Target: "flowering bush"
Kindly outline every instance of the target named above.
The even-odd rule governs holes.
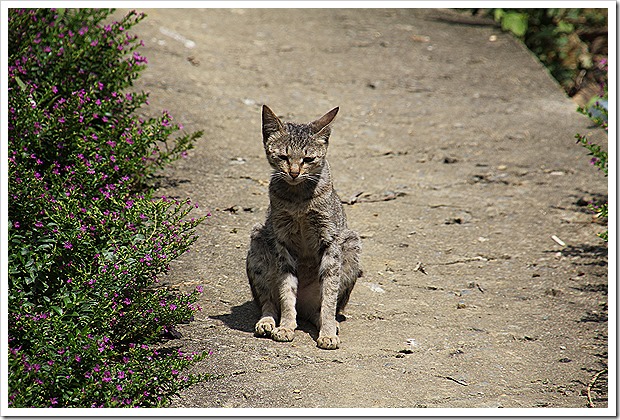
[[[144,17],[134,11],[118,22],[103,24],[111,10],[9,9],[8,145],[9,211],[8,234],[9,405],[16,407],[164,406],[174,393],[206,377],[181,373],[206,354],[186,354],[162,347],[158,340],[173,325],[190,320],[197,308],[196,301],[201,289],[184,295],[156,287],[157,276],[169,269],[170,262],[186,251],[195,240],[195,228],[206,216],[188,219],[192,203],[154,198],[148,180],[159,168],[184,155],[201,132],[169,138],[181,128],[166,111],[160,118],[142,119],[135,116],[136,109],[148,103],[146,93],[125,93],[147,61],[135,50],[142,44],[126,31]]]
[[[608,101],[607,84],[603,84],[603,92],[590,107],[577,109],[579,112],[587,116],[599,127],[604,129],[607,134],[608,128]],[[606,151],[602,149],[600,145],[591,143],[586,135],[576,134],[577,142],[587,149],[592,157],[590,163],[602,171],[607,178],[608,175],[608,155]],[[594,203],[590,204],[590,209],[596,213],[597,217],[605,220],[608,216],[608,202]],[[605,241],[608,242],[608,229],[597,235]],[[603,60],[599,65],[607,71],[606,60]]]

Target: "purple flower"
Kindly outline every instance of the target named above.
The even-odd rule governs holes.
[[[63,247],[67,249],[71,249],[73,248],[73,244],[72,246],[71,242],[67,241],[65,242],[64,242],[63,246],[65,246]]]
[[[117,375],[118,379],[124,379],[125,377],[125,372],[123,371],[119,371]]]
[[[54,405],[58,404],[58,401],[56,397],[52,397],[50,400],[51,404]]]
[[[137,64],[138,63],[148,63],[148,61],[145,57],[141,56],[138,52],[134,52],[133,55],[133,57]]]

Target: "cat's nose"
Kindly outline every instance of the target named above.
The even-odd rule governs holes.
[[[299,165],[295,164],[292,164],[289,169],[289,175],[294,179],[298,177],[300,173],[300,169]]]

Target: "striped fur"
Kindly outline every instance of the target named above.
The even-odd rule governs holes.
[[[255,328],[255,335],[269,337],[277,341],[293,341],[298,316],[312,321],[319,329],[318,348],[337,349],[340,343],[336,315],[344,309],[357,279],[362,273],[359,262],[361,243],[359,235],[348,228],[342,204],[332,185],[329,162],[325,159],[331,131],[331,124],[338,111],[337,107],[319,119],[308,124],[283,123],[267,106],[263,106],[262,120],[263,142],[268,161],[273,170],[269,187],[270,204],[265,223],[256,225],[253,229],[246,261],[246,269],[253,297],[262,314]]]

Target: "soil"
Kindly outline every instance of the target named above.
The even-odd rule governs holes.
[[[211,212],[190,252],[180,258],[163,282],[183,291],[202,285],[201,310],[191,323],[177,327],[182,337],[166,344],[187,350],[213,352],[193,370],[213,374],[214,378],[182,392],[172,407],[377,407],[381,408],[462,407],[608,407],[608,250],[596,234],[606,228],[594,219],[585,203],[607,197],[607,179],[590,164],[586,151],[575,143],[575,133],[590,134],[594,143],[607,144],[606,134],[592,126],[528,50],[509,35],[483,21],[464,22],[448,9],[152,9],[134,31],[146,43],[141,51],[150,61],[135,89],[150,91],[150,116],[166,108],[188,131],[205,131],[185,160],[177,162],[161,174],[159,194],[199,203],[195,216]],[[265,218],[270,170],[261,147],[260,105],[267,104],[286,121],[308,122],[339,106],[328,153],[337,190],[345,204],[350,226],[362,235],[364,276],[358,281],[340,326],[341,348],[331,351],[316,348],[317,331],[302,322],[291,344],[253,337],[253,327],[258,318],[245,273],[245,259],[251,227]]]

